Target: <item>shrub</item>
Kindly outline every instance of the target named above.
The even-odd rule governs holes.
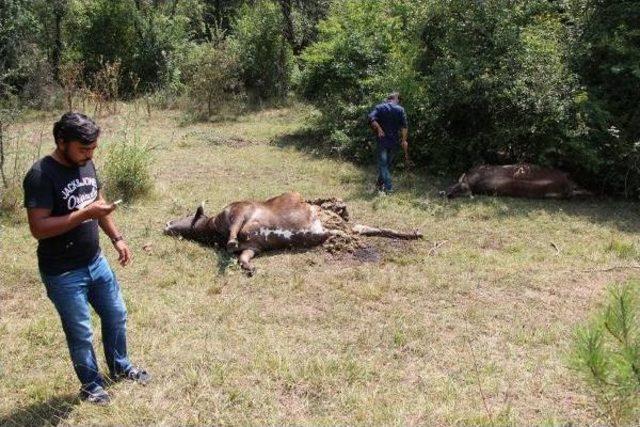
[[[143,143],[138,135],[131,138],[126,138],[121,141],[111,143],[107,148],[107,153],[105,162],[103,168],[105,189],[109,197],[114,200],[120,198],[129,201],[149,193],[154,185],[150,174],[151,156],[151,151],[147,144]]]
[[[636,280],[614,286],[610,291],[607,302],[587,324],[579,328],[575,334],[572,364],[578,371],[589,385],[600,409],[613,424],[624,424],[637,422],[640,416],[640,283]]]
[[[325,134],[331,135],[330,142],[332,150],[352,159],[361,160],[368,158],[371,152],[370,148],[371,134],[367,126],[366,115],[389,91],[407,89],[406,72],[401,68],[412,63],[410,55],[413,51],[410,46],[409,39],[411,32],[403,29],[403,15],[389,3],[381,1],[348,0],[333,3],[327,19],[319,23],[318,42],[305,49],[301,56],[301,71],[299,91],[302,96],[316,105],[323,112],[323,125],[327,127]],[[413,94],[404,93],[405,98],[411,98]]]
[[[424,127],[431,143],[424,146],[424,155],[437,161],[440,168],[466,169],[475,163],[496,162],[499,158],[512,162],[524,161],[547,164],[576,155],[574,147],[566,143],[568,135],[574,128],[573,99],[576,88],[576,80],[568,66],[566,42],[570,35],[562,24],[562,15],[548,2],[535,1],[509,7],[506,1],[470,3],[460,0],[434,5],[426,14],[421,37],[423,48],[418,66],[425,79],[427,110]],[[581,153],[583,159],[589,153]]]
[[[189,108],[199,116],[206,115],[206,119],[220,111],[221,107],[230,104],[235,99],[242,95],[242,85],[239,77],[240,64],[234,52],[230,51],[224,43],[217,46],[207,43],[199,45],[194,45],[187,56],[181,72],[186,86],[186,95],[189,104]]]
[[[40,54],[39,50],[33,51],[32,45],[40,28],[31,8],[30,2],[23,0],[3,0],[0,6],[0,102],[12,95],[20,92],[28,80],[30,71],[29,66],[35,52],[36,59]]]
[[[260,0],[251,6],[246,4],[241,7],[238,17],[233,26],[233,34],[230,38],[230,47],[237,57],[241,66],[243,83],[248,92],[256,101],[275,100],[282,99],[287,95],[290,88],[293,63],[293,57],[291,49],[282,32],[283,25],[281,12],[279,6],[271,0]]]
[[[151,7],[144,2],[138,2],[139,9],[135,2],[127,0],[98,0],[91,2],[73,3],[72,9],[69,15],[75,17],[65,26],[70,48],[66,53],[67,59],[74,62],[85,62],[85,78],[90,78],[107,64],[121,63],[121,83],[119,90],[121,95],[133,95],[135,87],[139,84],[141,90],[147,91],[170,83],[178,79],[177,65],[186,37],[186,20],[183,16],[167,17],[161,11]]]
[[[580,77],[583,87],[576,102],[579,113],[583,119],[583,131],[577,143],[588,145],[594,153],[584,174],[588,183],[595,187],[608,189],[627,196],[640,196],[640,106],[638,102],[640,93],[640,0],[623,2],[592,0],[577,2],[582,7],[574,12],[579,37],[571,44],[575,71]],[[580,169],[582,164],[575,164]]]

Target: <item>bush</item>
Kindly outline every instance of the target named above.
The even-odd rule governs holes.
[[[281,12],[279,7],[276,3],[266,0],[260,0],[251,6],[246,4],[240,9],[239,16],[233,26],[233,34],[229,41],[231,50],[237,57],[241,67],[243,84],[255,101],[278,100],[286,97],[290,88],[293,63],[293,57],[291,49],[282,32],[283,25]]]
[[[194,45],[190,51],[184,63],[181,67],[181,71],[186,87],[186,94],[190,111],[203,118],[210,118],[214,113],[218,113],[222,107],[232,104],[234,100],[242,96],[242,85],[239,78],[240,64],[234,52],[230,51],[224,43],[218,46],[208,43]]]
[[[323,113],[324,134],[341,136],[327,141],[341,153],[355,160],[368,159],[367,150],[373,140],[367,127],[366,113],[391,90],[402,92],[410,124],[410,148],[414,160],[429,167],[430,171],[457,173],[479,163],[529,162],[562,168],[592,189],[630,196],[640,194],[640,110],[636,101],[640,95],[640,32],[631,29],[640,26],[640,2],[616,2],[589,0],[562,3],[543,0],[516,3],[506,0],[483,2],[424,0],[410,3],[354,0],[334,3],[326,20],[320,23],[318,42],[306,49],[301,56],[300,94],[317,106]]]
[[[430,141],[422,150],[424,156],[431,159],[438,168],[466,169],[474,164],[499,161],[518,162],[524,161],[545,164],[558,164],[560,160],[577,155],[567,137],[574,129],[573,98],[576,91],[577,83],[568,66],[566,42],[570,35],[562,24],[562,14],[549,2],[537,1],[510,6],[507,1],[469,3],[461,0],[433,5],[426,14],[421,39],[423,49],[417,66],[425,79],[427,111],[424,121],[424,132]],[[590,153],[580,153],[582,158],[588,157]]]
[[[149,147],[141,141],[139,135],[135,137],[112,143],[107,148],[107,153],[105,162],[103,168],[105,189],[110,199],[114,200],[120,198],[129,201],[149,193],[154,185],[150,174],[151,156],[151,151]]]
[[[31,9],[31,4],[25,0],[3,0],[0,9],[0,102],[12,95],[20,92],[28,80],[30,71],[29,67],[33,50],[28,48],[34,40],[40,28]],[[36,50],[37,56],[41,53]]]
[[[177,66],[186,38],[186,20],[182,17],[167,17],[161,11],[148,7],[145,3],[139,2],[141,9],[137,8],[135,2],[127,0],[98,0],[93,2],[75,3],[69,15],[76,18],[66,25],[67,38],[70,43],[70,49],[65,52],[68,61],[84,63],[85,77],[89,80],[107,64],[121,63],[121,76],[120,95],[133,95],[138,85],[141,90],[146,91],[170,84],[178,79]]]
[[[589,168],[582,174],[589,184],[597,188],[603,188],[628,197],[640,195],[640,106],[638,102],[640,93],[640,0],[622,2],[590,0],[578,3],[582,8],[573,12],[577,23],[578,36],[571,47],[574,52],[573,65],[584,86],[576,103],[583,121],[583,132],[579,143],[588,145],[594,153],[588,164]]]
[[[612,424],[636,424],[640,416],[640,283],[636,280],[614,286],[610,291],[607,302],[587,325],[579,328],[575,336],[572,364],[589,384],[600,410],[606,415]]]
[[[409,43],[411,31],[403,30],[403,16],[398,9],[383,1],[348,0],[333,3],[327,19],[320,22],[318,42],[305,49],[301,56],[302,69],[299,86],[300,95],[314,104],[323,112],[323,125],[327,127],[325,134],[332,136],[330,142],[332,150],[355,160],[369,159],[371,135],[367,125],[366,115],[389,91],[406,89],[406,72],[401,67],[412,62],[409,56],[413,51]],[[411,98],[413,94],[406,94],[405,98]]]

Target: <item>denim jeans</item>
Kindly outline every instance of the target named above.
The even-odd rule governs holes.
[[[390,172],[397,152],[397,148],[385,148],[378,144],[378,173],[377,186],[386,191],[392,191],[393,189],[391,176]]]
[[[60,316],[74,368],[84,390],[93,391],[99,386],[103,386],[103,380],[100,374],[92,342],[93,334],[89,304],[94,308],[101,320],[103,346],[107,365],[112,375],[127,373],[132,366],[127,356],[126,331],[126,321],[127,313],[118,282],[106,259],[101,255],[88,266],[56,275],[47,275],[41,272],[41,276],[46,288],[48,297],[54,304]]]

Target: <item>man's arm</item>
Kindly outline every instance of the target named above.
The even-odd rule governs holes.
[[[385,134],[382,128],[377,121],[373,120],[370,121],[370,126],[374,131],[377,136],[377,137],[382,138],[386,135]]]
[[[408,145],[408,128],[404,126],[401,130],[401,145],[403,149],[405,158],[405,161],[409,162]]]
[[[107,205],[103,203],[95,203],[83,209],[71,212],[70,214],[62,216],[51,216],[51,209],[45,208],[31,208],[27,209],[28,220],[31,233],[35,238],[39,240],[56,236],[63,234],[71,230],[87,220],[100,218],[108,214],[116,208],[112,205]]]
[[[412,166],[409,158],[408,145],[408,121],[406,112],[404,108],[401,108],[402,115],[401,116],[401,145],[404,152],[405,161],[406,167]]]
[[[99,219],[99,225],[102,230],[110,239],[119,255],[118,260],[123,267],[130,262],[132,254],[119,231],[115,223],[111,214],[109,214]],[[105,203],[103,192],[100,190],[98,201],[104,203]]]
[[[368,116],[370,126],[379,138],[383,138],[385,135],[384,131],[378,122],[378,107],[376,107]]]

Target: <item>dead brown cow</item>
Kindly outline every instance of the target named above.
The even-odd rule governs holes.
[[[566,198],[590,196],[590,192],[581,188],[570,179],[566,173],[555,169],[528,164],[515,164],[511,165],[483,165],[472,168],[469,172],[462,175],[457,183],[448,188],[445,194],[449,199],[460,196],[470,196],[474,194],[486,194],[498,196],[534,198]]]
[[[238,254],[241,267],[251,276],[255,270],[250,260],[259,252],[278,249],[311,247],[321,245],[333,238],[356,239],[358,235],[369,236],[380,236],[398,239],[417,239],[423,236],[417,231],[406,233],[360,225],[350,225],[348,212],[346,206],[341,200],[333,198],[305,201],[299,193],[289,192],[262,202],[246,201],[234,202],[227,206],[215,218],[205,215],[202,205],[197,209],[195,214],[181,219],[170,221],[166,224],[164,232],[169,235],[175,235],[224,248],[233,253]]]

